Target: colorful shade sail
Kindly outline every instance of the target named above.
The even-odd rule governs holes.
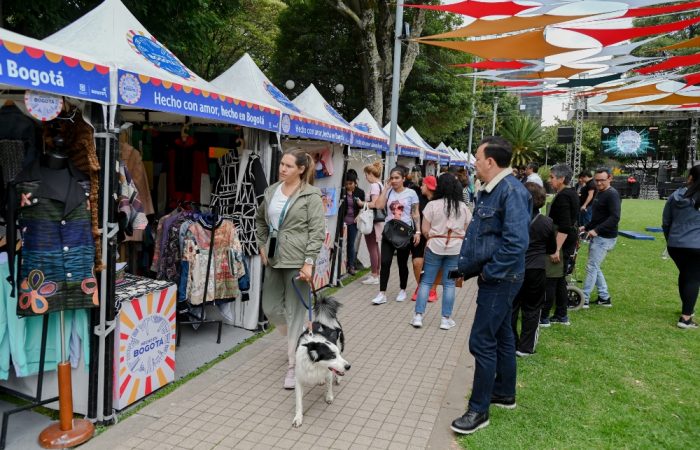
[[[673,50],[683,48],[691,48],[700,47],[700,36],[698,36],[693,38],[671,45],[659,48],[657,51],[669,50]]]
[[[448,48],[455,50],[473,54],[485,59],[539,59],[561,53],[571,51],[572,49],[553,45],[547,42],[542,31],[533,31],[494,39],[489,39],[474,41],[448,41],[420,40],[421,43]]]
[[[700,1],[693,1],[693,2],[675,5],[655,7],[633,8],[628,10],[622,17],[645,17],[687,11],[695,9],[700,9]]]
[[[520,69],[527,67],[532,66],[532,64],[516,60],[500,61],[496,61],[487,60],[473,63],[457,64],[452,65],[452,67],[465,67],[479,69],[494,69],[498,70],[515,69],[515,70]]]
[[[530,92],[521,94],[521,95],[526,96],[545,96],[554,95],[567,94],[570,92],[567,90],[549,90],[551,91],[546,91]]]
[[[698,64],[700,64],[700,52],[695,54],[678,56],[671,57],[660,63],[637,69],[633,69],[637,72],[644,75],[671,69],[682,67],[686,67]]]
[[[512,17],[496,20],[477,20],[464,27],[448,32],[421,38],[422,39],[437,39],[460,38],[502,34],[533,29],[539,29],[549,25],[557,24],[587,17],[587,15],[569,16],[541,15],[543,16],[521,17]]]
[[[682,78],[686,83],[686,87],[688,86],[692,86],[700,84],[700,72],[695,72],[697,73],[688,74],[683,76]]]
[[[678,31],[700,22],[700,17],[696,17],[690,19],[659,25],[644,27],[639,27],[616,29],[586,28],[561,28],[583,34],[598,40],[604,46],[612,45],[627,40],[640,37],[668,33]]]
[[[442,5],[431,5],[409,4],[404,4],[405,7],[409,7],[434,10],[454,13],[468,16],[476,18],[491,16],[512,16],[519,13],[536,7],[538,5],[522,5],[511,1],[491,2],[483,2],[471,0],[467,0],[457,3]]]
[[[613,75],[604,76],[593,78],[588,78],[569,80],[563,83],[558,84],[557,87],[561,88],[590,87],[617,80],[621,78],[622,74],[611,74]]]

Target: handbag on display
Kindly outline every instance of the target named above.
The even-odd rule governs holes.
[[[415,232],[413,228],[400,220],[396,219],[392,219],[384,225],[383,237],[389,241],[396,249],[402,249],[411,245],[413,238]]]
[[[374,215],[373,211],[369,209],[368,205],[365,202],[365,204],[357,218],[357,225],[358,229],[362,234],[367,235],[371,234],[374,228]]]

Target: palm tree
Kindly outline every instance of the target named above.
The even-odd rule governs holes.
[[[539,152],[536,150],[540,141],[544,134],[539,122],[534,119],[530,116],[521,114],[510,117],[500,128],[500,134],[512,144],[513,154],[511,161],[513,167],[526,165],[539,156]]]

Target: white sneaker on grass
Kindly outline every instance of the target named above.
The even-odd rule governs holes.
[[[450,318],[444,317],[442,317],[441,320],[440,329],[444,330],[448,330],[455,326],[456,324],[454,320]]]
[[[421,328],[422,326],[422,315],[416,313],[413,319],[410,323],[413,327],[417,328]]]
[[[365,279],[361,282],[361,283],[365,285],[378,285],[380,281],[379,278],[380,277],[375,277],[371,275],[370,275]]]
[[[397,303],[398,302],[402,302],[406,300],[407,296],[406,291],[402,289],[403,290],[400,290],[396,298]]]
[[[378,305],[383,304],[387,302],[386,296],[385,294],[380,292],[372,301],[373,304]]]

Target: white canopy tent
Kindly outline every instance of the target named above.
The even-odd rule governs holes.
[[[377,153],[388,152],[388,147],[389,137],[367,109],[364,109],[349,123],[353,126],[355,135],[353,146],[370,149],[375,149]]]
[[[426,142],[413,126],[405,132],[406,137],[416,144],[424,149],[424,154],[423,159],[430,161],[439,161],[439,152]]]
[[[314,138],[324,140],[350,145],[353,141],[352,126],[326,101],[313,84],[311,84],[291,102],[301,110],[307,112],[314,117],[321,119],[328,127],[321,129],[314,133]]]
[[[188,116],[201,119],[206,122],[217,121],[236,124],[275,132],[279,130],[280,111],[275,108],[236,98],[218,89],[194,73],[154,37],[146,29],[119,0],[106,0],[97,7],[68,26],[48,37],[43,41],[73,50],[103,61],[116,69],[112,81],[111,103],[121,105],[126,108],[135,108],[176,114],[153,120],[164,121],[174,121]]]

